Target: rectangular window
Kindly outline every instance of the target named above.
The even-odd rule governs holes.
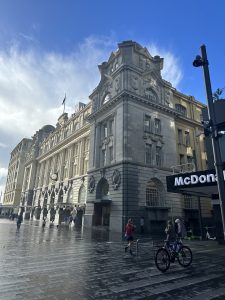
[[[109,123],[109,135],[113,135],[113,130],[114,120],[110,120]]]
[[[185,156],[182,154],[180,154],[179,157],[180,161],[180,165],[186,164],[185,163]]]
[[[178,144],[183,144],[183,134],[181,129],[178,129]]]
[[[151,132],[151,116],[147,115],[145,115],[144,124],[144,131],[147,132]]]
[[[145,160],[146,164],[152,164],[152,145],[150,144],[146,144],[145,148],[146,150]]]
[[[187,163],[192,163],[193,161],[193,157],[191,156],[187,156]]]
[[[186,147],[190,147],[190,133],[186,131],[185,132],[185,137],[186,143]]]
[[[175,104],[175,110],[184,116],[188,115],[187,114],[186,106],[185,108],[183,105],[179,104]]]
[[[161,147],[156,146],[156,166],[161,166],[162,160],[162,151]]]
[[[157,134],[161,134],[161,121],[159,119],[155,118],[154,121],[154,126],[156,135]]]

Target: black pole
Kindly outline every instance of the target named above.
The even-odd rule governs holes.
[[[199,195],[198,197],[198,206],[199,216],[199,220],[200,234],[201,240],[203,240],[203,224],[202,219],[201,204],[201,199]]]
[[[223,167],[220,150],[218,131],[218,129],[216,125],[216,119],[214,106],[212,92],[209,72],[207,56],[206,50],[206,46],[202,44],[201,49],[201,54],[202,64],[204,72],[204,76],[206,91],[207,95],[208,107],[209,124],[212,130],[212,134],[211,136],[212,140],[213,152],[214,156],[215,168],[217,176],[217,181],[219,196],[220,206],[222,219],[223,229],[223,238],[225,241],[225,185],[223,171]]]

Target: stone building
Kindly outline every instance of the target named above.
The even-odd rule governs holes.
[[[44,127],[34,136],[30,154],[27,158],[25,165],[25,169],[21,200],[21,207],[24,207],[24,217],[28,219],[31,218],[42,219],[46,217],[50,220],[59,223],[63,222],[65,216],[70,214],[72,210],[76,207],[77,219],[77,223],[82,223],[83,214],[86,200],[87,180],[87,174],[89,155],[89,130],[90,126],[86,119],[91,111],[91,104],[86,105],[82,103],[79,103],[74,114],[69,119],[67,113],[63,113],[59,118],[55,128],[51,126],[52,130],[44,140],[39,138],[42,131],[48,129],[49,125]]]
[[[203,130],[201,122],[201,111],[204,106],[193,97],[185,95],[173,88],[171,84],[162,78],[163,58],[156,56],[152,57],[147,49],[132,41],[126,41],[118,44],[118,49],[111,54],[107,62],[103,62],[99,67],[101,78],[99,83],[90,96],[90,101],[87,105],[80,103],[74,114],[70,117],[65,113],[59,117],[55,130],[52,126],[48,134],[43,140],[40,133],[50,127],[44,127],[33,137],[30,154],[25,163],[25,168],[21,198],[21,205],[24,209],[24,214],[26,218],[32,217],[38,219],[46,217],[58,224],[75,209],[77,214],[77,223],[88,227],[95,226],[104,226],[113,231],[122,232],[128,218],[133,218],[135,223],[139,228],[140,217],[145,217],[145,231],[154,233],[162,231],[168,218],[182,217],[193,226],[198,227],[198,214],[197,200],[193,197],[177,194],[168,193],[166,189],[166,176],[179,172],[198,170],[203,170],[207,168],[207,158],[205,152]],[[206,222],[211,218],[211,204],[209,199],[202,199],[202,215]]]
[[[26,156],[29,151],[32,140],[24,138],[13,150],[11,153],[8,169],[7,179],[6,184],[3,201],[2,214],[10,215],[12,213],[18,213],[18,208],[20,203],[20,199],[22,188],[23,179]]]
[[[207,164],[202,136],[196,140],[196,133],[202,133],[201,116],[201,110],[204,106],[193,98],[180,93],[162,78],[163,59],[158,56],[152,57],[147,49],[132,41],[127,41],[118,45],[118,50],[112,53],[108,61],[102,63],[99,67],[101,75],[100,83],[90,96],[92,104],[92,114],[88,117],[91,125],[90,135],[89,190],[87,197],[87,205],[85,215],[85,222],[87,226],[96,225],[104,225],[113,230],[121,231],[130,216],[138,226],[140,218],[144,217],[146,230],[151,232],[162,231],[168,218],[180,216],[186,219],[187,212],[196,210],[196,199],[191,199],[184,196],[167,193],[166,188],[166,176],[180,168],[205,169]],[[209,200],[204,200],[203,209],[203,214],[206,219],[211,217],[211,206]]]

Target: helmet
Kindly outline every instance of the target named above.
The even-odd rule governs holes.
[[[180,223],[181,222],[180,219],[176,219],[175,222],[176,223]]]

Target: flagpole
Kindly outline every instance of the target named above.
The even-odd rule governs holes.
[[[66,94],[65,92],[65,96],[63,100],[62,105],[64,106],[63,111],[63,115],[65,112],[65,104],[66,98]]]

